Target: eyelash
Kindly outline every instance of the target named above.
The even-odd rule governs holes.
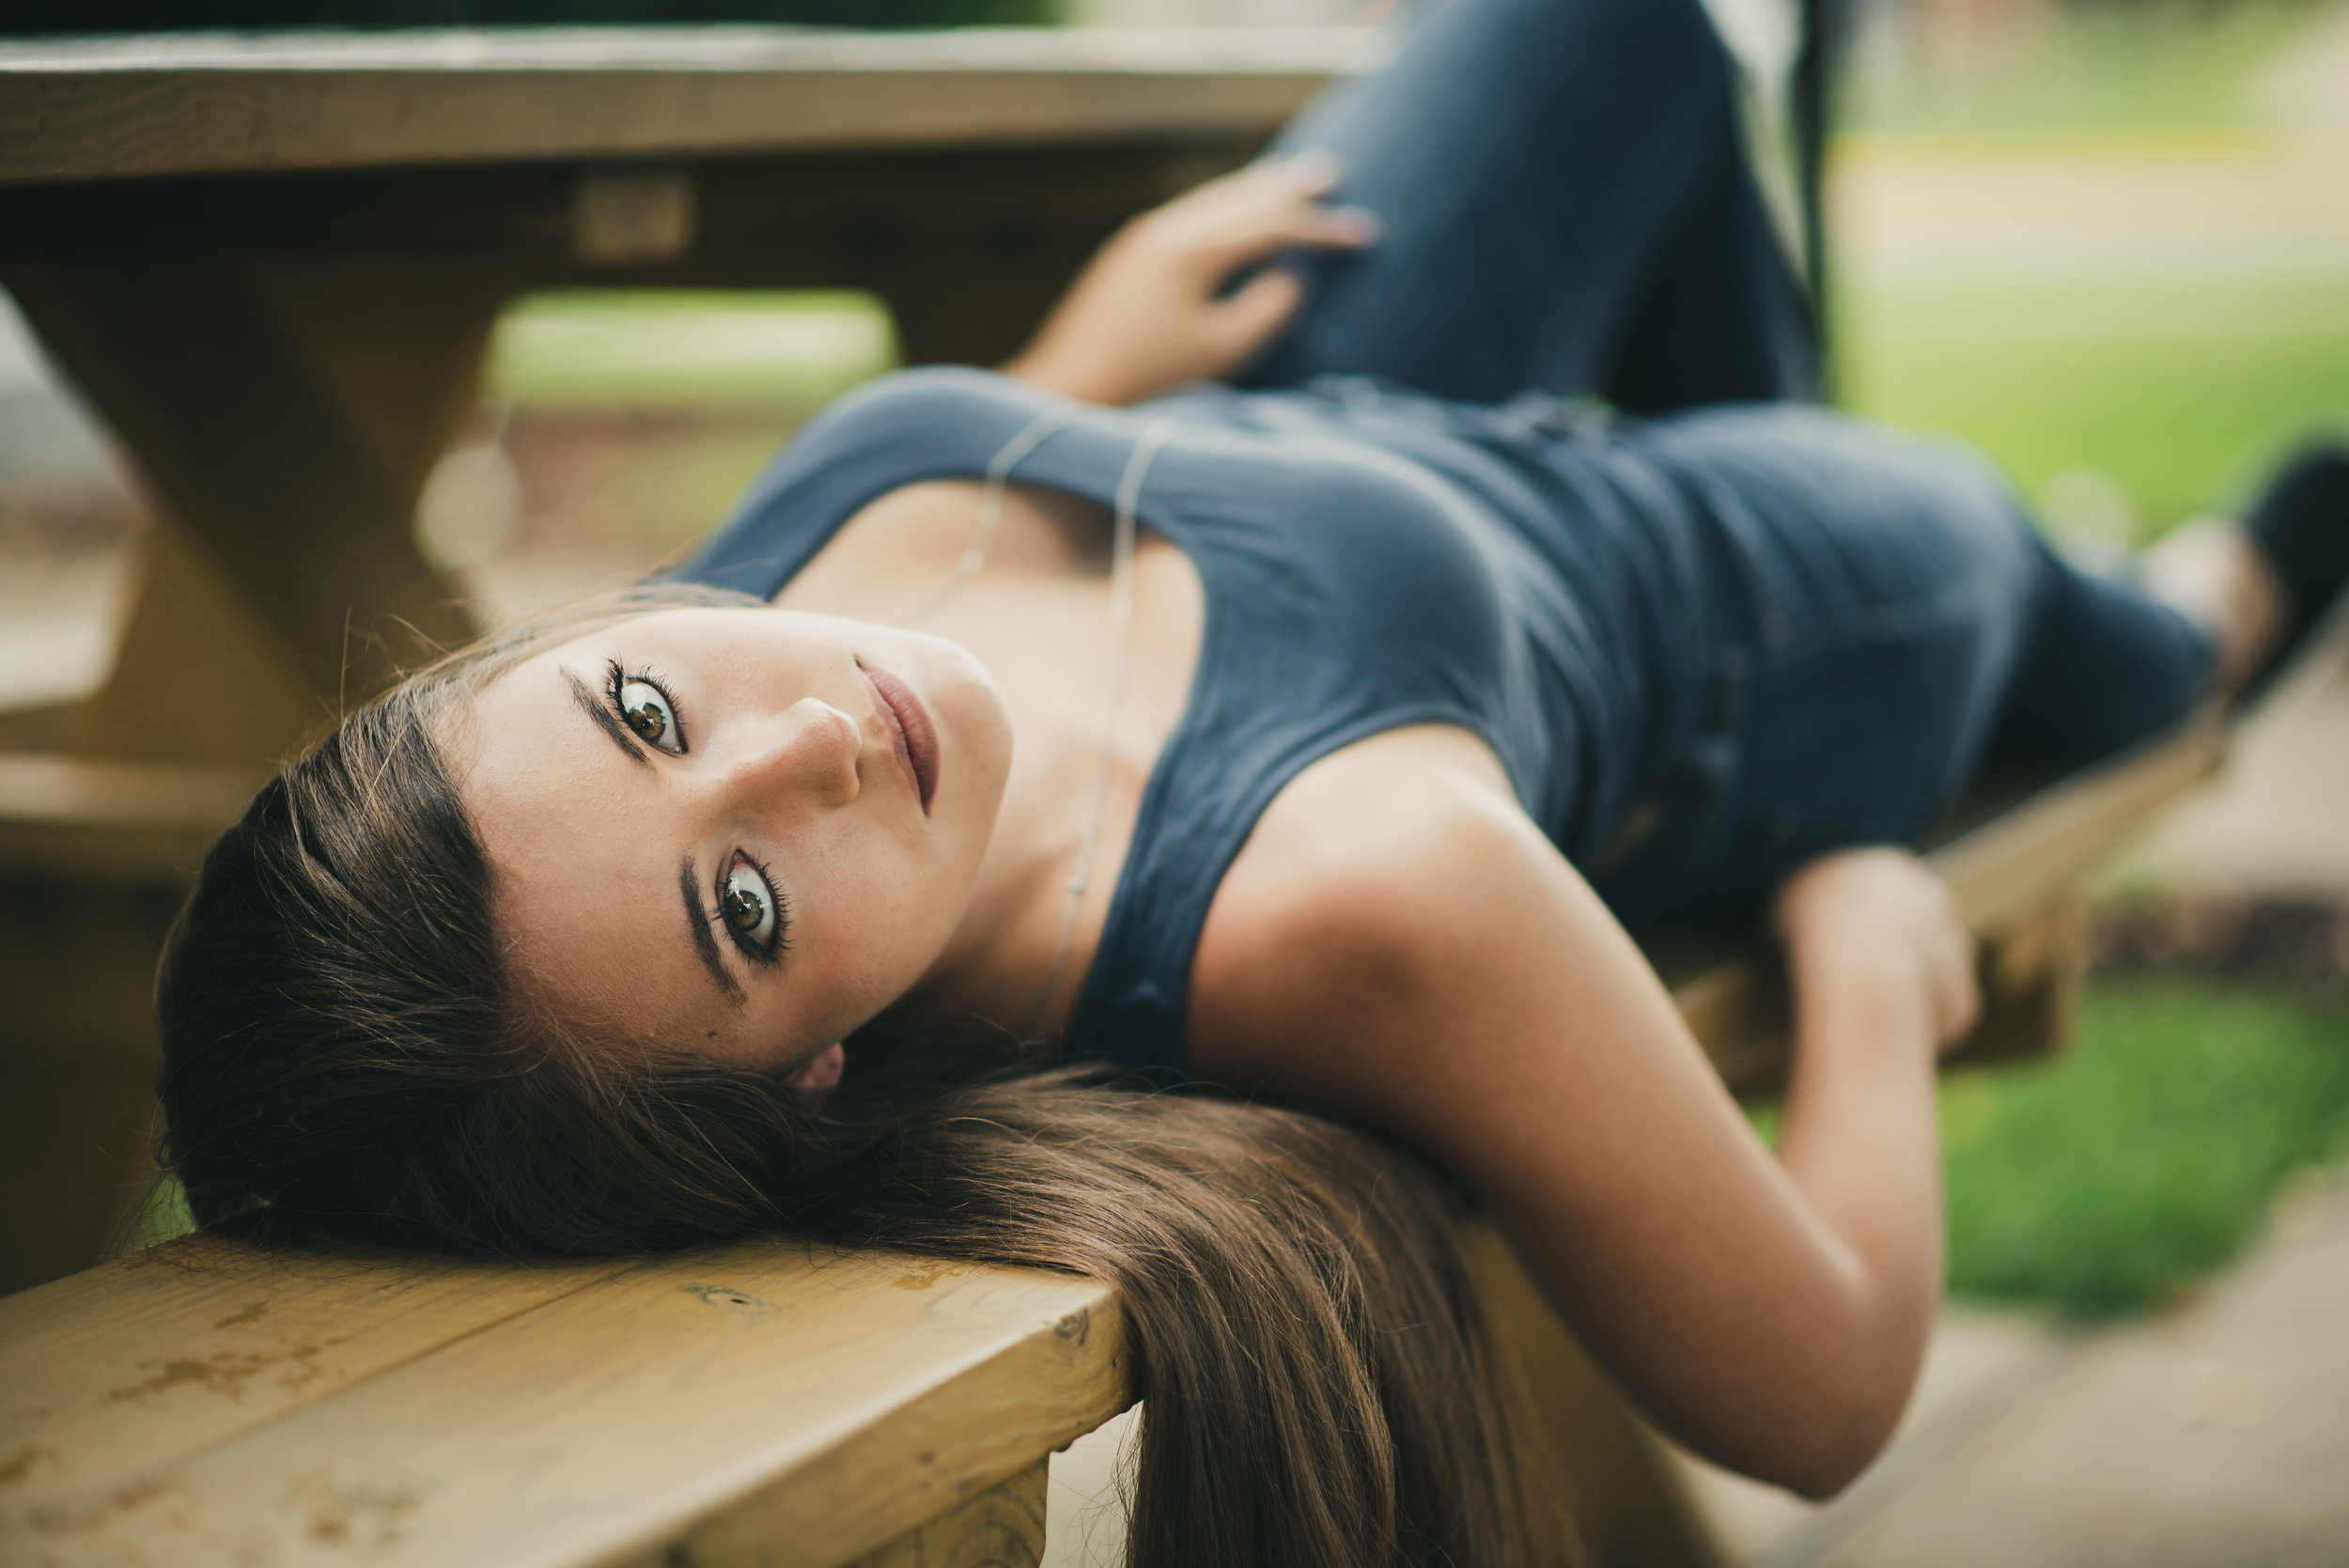
[[[732,857],[721,867],[713,889],[715,902],[708,916],[712,924],[723,930],[729,940],[753,962],[770,967],[779,963],[781,954],[790,948],[791,908],[767,863],[746,851],[739,850],[734,853],[756,872],[773,908],[776,928],[764,945],[739,934],[723,918],[724,885],[735,870]],[[689,724],[685,709],[665,682],[649,669],[641,669],[631,676],[618,660],[608,660],[606,697],[624,725],[628,717],[622,697],[628,684],[640,681],[654,688],[667,704],[677,722],[680,756],[688,748]]]
[[[686,710],[663,679],[647,668],[642,668],[633,675],[627,674],[619,660],[607,660],[606,697],[615,715],[625,727],[628,718],[622,693],[630,682],[640,682],[651,686],[668,705],[677,723],[678,750],[671,754],[682,755],[691,750],[689,737],[691,728]]]
[[[711,912],[712,923],[723,928],[730,940],[752,961],[770,968],[779,963],[781,954],[790,949],[791,908],[767,863],[744,850],[737,850],[734,855],[756,873],[772,907],[775,924],[773,933],[763,945],[735,931],[723,919],[724,886],[735,869],[732,859],[721,869],[714,886],[716,904]]]

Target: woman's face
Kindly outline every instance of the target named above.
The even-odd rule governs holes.
[[[492,870],[494,908],[509,968],[525,998],[568,1022],[763,1069],[801,1066],[909,989],[942,950],[970,897],[1000,802],[1012,750],[1008,721],[986,671],[953,643],[864,623],[758,608],[693,608],[646,613],[540,651],[492,680],[448,747]]]

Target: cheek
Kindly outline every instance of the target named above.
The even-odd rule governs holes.
[[[809,939],[801,951],[821,977],[823,989],[838,1000],[841,1013],[869,1016],[912,985],[943,947],[959,914],[960,881],[947,882],[942,859],[925,861],[884,834],[868,838],[849,837],[803,851],[799,858],[808,907]]]

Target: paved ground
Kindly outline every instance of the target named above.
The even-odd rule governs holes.
[[[1877,1470],[1824,1510],[1692,1465],[1690,1468],[1733,1561],[1757,1568],[2335,1568],[2349,1563],[2349,1175],[2311,1179],[2280,1203],[2265,1241],[2201,1296],[2149,1323],[2083,1336],[2027,1317],[1953,1311],[1942,1327],[1910,1424]]]

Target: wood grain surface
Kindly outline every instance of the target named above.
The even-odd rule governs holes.
[[[109,1496],[194,1452],[259,1427],[470,1333],[531,1310],[614,1271],[613,1265],[519,1269],[404,1255],[366,1254],[279,1258],[215,1237],[191,1237],[0,1299],[0,1534],[8,1561],[43,1537],[40,1520],[72,1498]]]
[[[1382,47],[1369,29],[971,29],[946,33],[820,34],[778,27],[486,31],[351,36],[163,37],[99,42],[13,43],[0,49],[0,183],[89,181],[160,175],[751,152],[802,148],[1226,136],[1274,130],[1331,74],[1363,68]]]
[[[507,1565],[746,1560],[848,1562],[1013,1478],[1131,1402],[1121,1314],[1105,1286],[1066,1276],[763,1242],[637,1263],[573,1270],[491,1270],[431,1260],[236,1259],[186,1271],[162,1260],[108,1266],[11,1299],[0,1327],[0,1373],[12,1421],[0,1454],[0,1557],[12,1563],[474,1563]]]
[[[1046,1539],[1049,1463],[1039,1462],[1011,1480],[971,1499],[878,1551],[857,1560],[853,1568],[1031,1568],[1041,1560]],[[763,1559],[747,1557],[723,1562],[695,1555],[695,1567],[729,1568],[774,1559],[771,1554]]]

